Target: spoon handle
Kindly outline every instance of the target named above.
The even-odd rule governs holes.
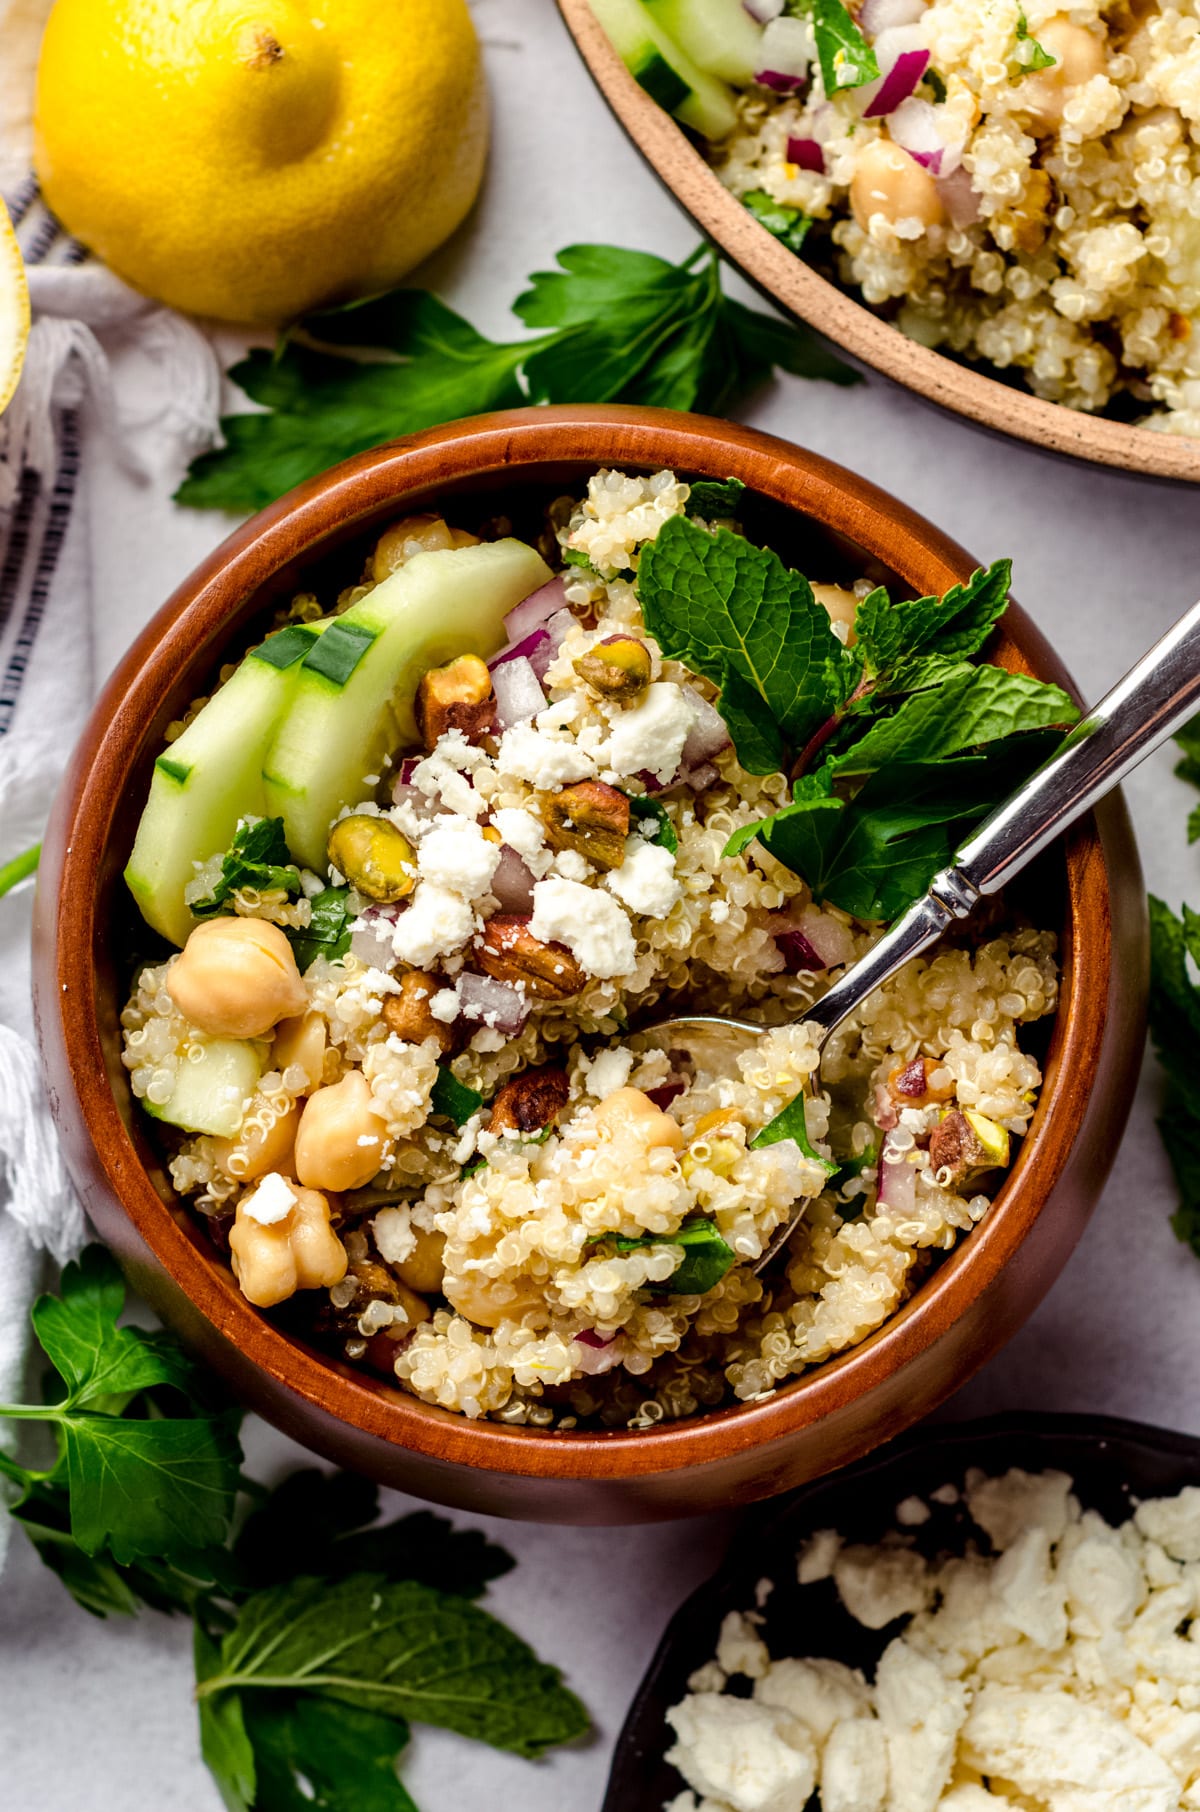
[[[870,951],[804,1015],[830,1030],[905,962],[932,946],[954,919],[965,918],[981,899],[998,891],[1056,837],[1124,778],[1135,766],[1200,709],[1200,606],[1197,602],[1066,736],[1054,755],[959,848],[954,864],[936,875],[927,894],[911,906]]]

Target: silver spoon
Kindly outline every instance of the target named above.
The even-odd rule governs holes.
[[[955,920],[966,919],[981,900],[996,893],[1200,708],[1200,606],[1197,602],[1066,736],[1058,749],[1028,781],[995,810],[958,851],[954,863],[937,874],[924,897],[912,904],[860,961],[804,1012],[804,1022],[820,1029],[819,1049],[822,1055],[832,1032],[903,965],[933,946]],[[639,1030],[638,1040],[662,1048],[729,1057],[771,1029],[746,1021],[694,1014],[670,1019]],[[753,1269],[761,1271],[784,1245],[804,1211],[804,1204],[774,1235]],[[819,1077],[820,1059],[809,1086]]]

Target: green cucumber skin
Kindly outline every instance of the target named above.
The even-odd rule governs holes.
[[[705,73],[740,88],[750,85],[758,68],[762,29],[747,14],[740,0],[643,0],[651,15]]]
[[[295,654],[285,667],[251,652],[177,740],[155,762],[149,792],[125,874],[126,882],[146,922],[171,942],[182,947],[195,923],[182,894],[195,873],[195,865],[228,848],[241,817],[265,815],[261,770],[264,754],[295,690],[302,655],[312,646],[324,623],[302,637],[285,630]]]
[[[723,80],[704,72],[641,0],[591,0],[593,14],[632,73],[656,53],[688,87],[688,96],[673,108],[674,116],[709,141],[719,141],[732,133],[737,119],[733,93]]]
[[[174,1090],[168,1102],[156,1106],[143,1099],[142,1105],[151,1116],[187,1131],[235,1139],[241,1127],[247,1103],[256,1089],[260,1074],[259,1060],[252,1043],[229,1039],[213,1039],[198,1046],[202,1056],[195,1062],[182,1058]]]
[[[335,620],[342,627],[372,634],[345,680],[339,683],[305,659],[289,707],[266,754],[261,779],[266,815],[282,817],[289,850],[300,864],[324,873],[328,830],[343,808],[363,800],[367,774],[378,774],[384,758],[418,741],[413,708],[418,681],[428,669],[469,651],[487,659],[505,643],[503,619],[514,606],[553,576],[540,556],[523,542],[511,539],[419,554]]]

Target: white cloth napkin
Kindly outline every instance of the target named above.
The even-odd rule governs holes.
[[[94,690],[92,596],[84,451],[116,459],[146,483],[177,472],[183,460],[216,440],[222,374],[212,346],[195,326],[138,295],[83,254],[46,212],[31,177],[6,197],[27,264],[34,318],[25,367],[16,395],[0,421],[0,863],[38,842],[66,759],[88,713]],[[19,1396],[28,1349],[28,1310],[40,1278],[44,1253],[62,1264],[84,1241],[84,1220],[59,1152],[33,1048],[29,982],[30,884],[0,900],[0,1402]],[[108,351],[130,334],[160,368],[161,408],[151,417],[130,421],[122,413],[111,382]],[[7,1545],[7,1519],[0,1509],[0,1563]],[[0,1440],[13,1425],[0,1423]]]

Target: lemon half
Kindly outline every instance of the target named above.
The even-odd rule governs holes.
[[[4,204],[0,200],[0,414],[6,408],[16,389],[23,365],[30,327],[30,304],[24,264],[12,223]]]

